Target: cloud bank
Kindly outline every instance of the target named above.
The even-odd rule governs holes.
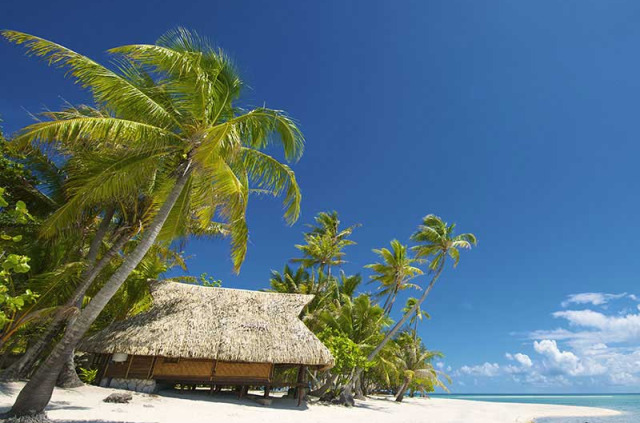
[[[482,378],[505,378],[510,381],[537,388],[552,388],[576,386],[591,386],[599,392],[607,385],[640,389],[640,309],[636,295],[626,293],[618,294],[589,292],[570,295],[560,304],[562,309],[552,313],[562,326],[552,329],[538,329],[527,334],[526,352],[505,352],[505,362],[486,362],[482,364],[464,365],[453,372],[454,376],[461,378],[464,384],[464,377]]]

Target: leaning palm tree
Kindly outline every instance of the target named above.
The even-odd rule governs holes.
[[[439,217],[431,214],[424,217],[422,223],[410,239],[419,244],[413,247],[417,259],[430,259],[428,269],[432,277],[422,295],[409,311],[387,332],[383,340],[370,353],[367,358],[371,362],[380,351],[407,322],[425,300],[443,271],[447,258],[452,258],[454,267],[458,266],[460,255],[460,249],[469,249],[478,242],[476,238],[471,232],[458,235],[454,235],[455,224],[449,225]],[[360,375],[363,369],[359,369],[354,376],[355,381]]]
[[[437,351],[430,351],[425,348],[420,338],[416,338],[411,334],[406,332],[401,334],[396,341],[398,345],[396,360],[396,365],[399,372],[402,376],[402,382],[396,394],[396,401],[401,403],[407,390],[412,382],[416,379],[426,376],[429,378],[429,382],[444,386],[435,373],[431,362],[433,358],[439,357],[443,357],[443,354]]]
[[[372,250],[382,258],[382,262],[375,263],[364,266],[373,270],[374,274],[370,276],[371,282],[376,282],[380,283],[378,297],[386,297],[383,308],[387,314],[390,314],[397,296],[400,291],[411,288],[419,288],[419,286],[408,282],[415,277],[423,274],[422,270],[414,266],[414,264],[420,264],[422,260],[410,257],[407,253],[408,248],[397,240],[391,240],[391,249],[384,248]]]
[[[73,195],[49,222],[52,227],[69,225],[89,206],[102,204],[123,196],[128,198],[146,192],[153,186],[156,207],[143,229],[135,248],[129,252],[120,266],[80,313],[51,353],[19,394],[10,414],[20,416],[42,412],[50,399],[56,379],[64,361],[107,303],[150,249],[168,221],[172,228],[184,228],[195,217],[204,228],[217,216],[224,220],[229,228],[234,269],[238,272],[245,257],[248,234],[245,217],[250,186],[277,195],[285,193],[285,219],[292,224],[299,215],[300,194],[293,171],[289,167],[260,151],[278,140],[284,148],[285,159],[296,160],[302,155],[303,138],[295,123],[282,112],[265,108],[246,111],[235,106],[243,85],[227,57],[204,40],[182,28],[160,37],[156,45],[128,45],[108,51],[118,56],[117,70],[112,70],[64,47],[43,39],[14,31],[3,31],[3,35],[12,42],[25,45],[30,53],[43,57],[50,63],[63,67],[82,85],[90,89],[101,110],[109,110],[113,115],[101,114],[89,116],[70,113],[26,127],[15,141],[19,143],[90,143],[101,150],[89,152],[96,163],[103,161],[94,174],[74,182]],[[186,233],[176,229],[177,236]]]

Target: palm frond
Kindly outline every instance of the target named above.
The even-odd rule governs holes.
[[[134,153],[122,154],[110,154],[106,152],[83,154],[82,158],[74,157],[72,161],[78,160],[83,168],[81,172],[77,172],[67,184],[67,190],[69,194],[69,201],[44,222],[42,230],[44,234],[48,236],[73,224],[84,211],[93,206],[116,201],[122,198],[136,195],[143,188],[148,185],[161,158],[165,155],[166,151],[155,151],[147,152],[141,150]]]
[[[145,120],[164,128],[172,127],[176,124],[175,118],[157,102],[129,81],[109,69],[86,57],[60,45],[44,39],[17,31],[5,30],[1,34],[8,40],[18,45],[24,45],[29,53],[44,59],[51,65],[69,69],[69,74],[84,86],[92,91],[95,101],[100,104],[107,104],[118,114],[124,116],[144,116]]]
[[[301,193],[294,173],[288,166],[280,162],[268,155],[259,151],[247,148],[242,148],[244,164],[251,180],[261,189],[266,189],[273,193],[274,196],[279,196],[284,190],[285,194],[283,202],[285,210],[285,218],[290,225],[296,222],[300,213]]]
[[[172,132],[150,125],[128,120],[110,117],[87,117],[67,114],[63,116],[59,114],[48,114],[57,120],[42,121],[25,127],[14,140],[20,147],[24,148],[34,142],[46,143],[53,142],[60,142],[64,144],[93,143],[96,148],[103,144],[107,147],[115,145],[123,145],[129,148],[161,148],[180,145],[180,138]]]

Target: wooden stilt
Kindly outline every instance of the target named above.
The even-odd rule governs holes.
[[[306,366],[300,366],[298,373],[297,382],[296,392],[298,401],[296,405],[300,406],[305,396],[306,390],[305,386],[306,378]]]
[[[240,387],[239,396],[239,398],[243,398],[247,395],[249,388],[249,386],[246,386],[244,385]]]

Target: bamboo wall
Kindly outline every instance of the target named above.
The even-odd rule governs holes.
[[[130,379],[177,380],[211,382],[231,382],[241,384],[244,380],[248,383],[271,382],[273,377],[273,365],[269,363],[251,363],[229,362],[201,359],[171,359],[160,357],[129,355],[126,361],[121,363],[116,363],[110,360],[110,356],[104,356],[96,362],[104,363],[104,372],[103,377]]]
[[[239,378],[262,379],[268,380],[270,378],[272,365],[268,363],[247,363],[225,362],[218,362],[215,368],[214,379],[235,379]]]
[[[214,362],[213,360],[183,359],[179,359],[177,363],[172,362],[160,357],[156,361],[153,371],[153,378],[158,379],[162,379],[163,377],[176,378],[180,377],[193,378],[200,378],[209,380],[212,375]]]

